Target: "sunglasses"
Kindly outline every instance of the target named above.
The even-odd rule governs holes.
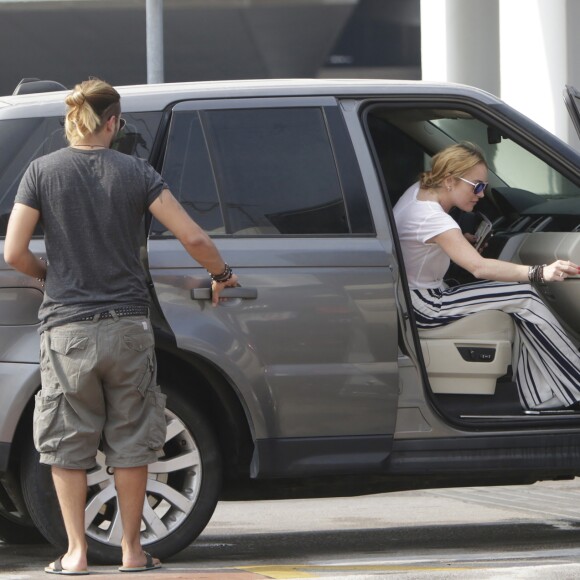
[[[469,184],[473,187],[473,192],[476,196],[477,195],[481,193],[484,193],[488,185],[488,183],[483,181],[473,182],[462,177],[457,178]]]
[[[115,117],[118,119],[119,123],[119,127],[118,132],[120,132],[126,125],[126,120],[123,118],[119,116],[111,115],[108,119],[108,120],[114,117]]]

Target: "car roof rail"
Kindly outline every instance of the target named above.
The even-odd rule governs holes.
[[[14,90],[13,95],[17,95],[46,92],[68,90],[65,86],[55,81],[47,80],[41,80],[37,78],[23,78]]]

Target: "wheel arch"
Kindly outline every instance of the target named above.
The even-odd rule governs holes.
[[[167,384],[175,385],[183,396],[202,409],[215,431],[223,457],[223,471],[225,479],[249,479],[250,464],[254,446],[250,423],[242,404],[231,383],[221,370],[201,356],[158,344],[156,351],[158,374],[158,381],[162,387]]]
[[[8,459],[8,467],[7,471],[13,471],[15,467],[17,468],[19,464],[23,447],[32,436],[34,404],[35,395],[41,388],[40,382],[34,391],[33,391],[23,407],[15,428],[12,440],[10,444],[10,449]]]
[[[40,535],[35,530],[23,497],[21,481],[21,463],[24,447],[32,440],[32,429],[34,402],[34,394],[25,406],[19,418],[10,447],[6,470],[0,474],[0,517],[4,509],[9,512],[16,510],[23,524],[31,527],[25,530],[33,540],[42,541]],[[26,540],[26,532],[21,539]]]

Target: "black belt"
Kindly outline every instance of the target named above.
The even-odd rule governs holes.
[[[144,306],[126,306],[93,314],[80,316],[69,321],[70,322],[92,321],[96,320],[111,319],[119,317],[138,316],[148,316],[149,312],[148,308]]]

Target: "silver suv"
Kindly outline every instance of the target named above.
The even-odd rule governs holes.
[[[152,219],[143,227],[143,266],[149,272],[160,382],[168,397],[168,433],[162,456],[150,469],[142,529],[143,543],[163,559],[192,543],[210,519],[218,500],[331,496],[446,486],[532,483],[541,479],[574,478],[580,471],[580,414],[573,411],[528,413],[521,408],[510,371],[513,330],[501,313],[480,313],[442,330],[417,333],[391,209],[394,203],[441,148],[465,138],[482,146],[490,163],[490,194],[477,206],[494,228],[485,255],[523,263],[548,263],[559,257],[580,263],[580,155],[492,95],[464,86],[405,82],[282,80],[119,87],[127,128],[114,147],[150,160],[194,219],[212,235],[222,254],[240,276],[243,287],[228,290],[228,300],[211,309],[208,276],[159,223]],[[40,534],[58,546],[66,540],[48,470],[40,465],[31,441],[32,400],[40,386],[37,310],[43,295],[38,283],[0,264],[0,537],[7,542],[38,541]],[[31,159],[63,146],[64,92],[0,97],[0,235],[4,234],[18,182]],[[112,474],[99,457],[99,467],[88,473],[86,529],[93,561],[117,560],[121,535]],[[576,341],[580,342],[580,278],[538,288],[542,296]],[[456,215],[466,231],[475,231],[482,215]],[[37,255],[45,252],[40,228],[32,244]],[[471,280],[466,272],[456,269],[448,274],[459,283]],[[571,88],[565,93],[572,112],[577,95]]]

